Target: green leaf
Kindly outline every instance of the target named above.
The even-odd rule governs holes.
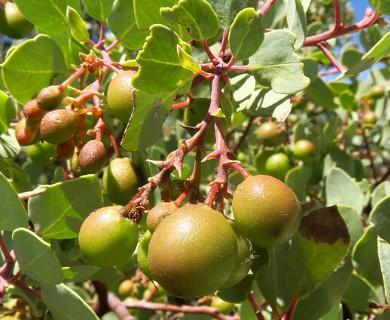
[[[139,0],[134,0],[134,12],[136,21],[138,28],[143,29],[148,29],[151,25],[156,24],[164,24],[165,20],[161,17],[160,12],[160,7],[172,6],[177,4],[177,0],[155,0],[151,1]]]
[[[350,281],[342,297],[342,301],[351,309],[355,311],[362,312],[370,312],[370,308],[369,304],[373,301],[378,301],[378,297],[375,292],[375,288],[363,278],[353,273]]]
[[[269,249],[268,252],[269,261],[267,265],[260,267],[256,275],[256,281],[259,288],[262,294],[272,308],[277,306],[278,288],[278,282],[277,280],[278,276],[278,272],[276,263],[277,263],[275,255],[275,249]]]
[[[319,285],[313,292],[299,300],[292,319],[295,320],[317,320],[319,319],[324,320],[326,319],[331,320],[340,319],[333,317],[327,318],[323,317],[335,306],[337,307],[340,302],[341,297],[347,285],[352,274],[353,267],[349,259],[348,260]]]
[[[16,139],[14,130],[10,129],[6,132],[0,135],[0,157],[9,158],[15,158],[20,153],[21,147]]]
[[[139,30],[136,24],[135,20],[133,2],[132,0],[116,0],[107,21],[108,26],[114,34],[121,42],[121,44],[127,48],[135,50],[142,48],[146,37],[149,33],[147,31]],[[144,1],[145,3],[149,3],[148,1]]]
[[[246,300],[249,293],[251,291],[254,280],[255,280],[253,275],[252,274],[248,274],[247,276],[238,283],[232,286],[233,287],[219,289],[216,293],[216,295],[222,299],[222,300],[233,303],[240,303]]]
[[[81,17],[76,10],[71,7],[68,7],[66,13],[67,18],[69,22],[71,33],[74,39],[82,43],[86,43],[89,39],[89,34],[86,27],[84,20]]]
[[[370,3],[374,6],[376,10],[384,14],[390,15],[390,0],[370,0]]]
[[[301,297],[311,292],[332,273],[343,260],[348,252],[350,243],[350,238],[347,227],[335,206],[313,211],[303,218],[301,224],[299,231],[292,240],[292,245],[287,258],[288,275],[287,273],[288,284],[294,296]]]
[[[81,225],[85,218],[96,209],[102,207],[102,198],[99,181],[96,175],[88,175],[78,178],[46,186],[46,192],[30,199],[28,203],[28,211],[37,231],[45,237],[53,239],[68,239],[77,237]]]
[[[384,181],[376,187],[373,191],[371,195],[371,203],[372,207],[376,206],[377,203],[383,198],[387,196],[390,196],[390,181]]]
[[[94,274],[101,269],[100,268],[95,266],[86,266],[83,265],[79,266],[75,266],[63,267],[62,270],[66,281],[73,282],[75,283],[89,280],[93,274]]]
[[[15,48],[2,65],[2,74],[4,83],[9,91],[16,100],[23,104],[33,99],[39,90],[52,84],[53,77],[67,72],[63,57],[57,45],[48,37],[44,35],[39,35],[33,39],[27,40]]]
[[[286,184],[292,189],[300,201],[304,201],[306,198],[306,193],[308,185],[311,179],[312,174],[312,170],[311,168],[306,166],[301,166],[303,167],[296,167],[288,171],[287,176],[286,174],[285,180]]]
[[[13,119],[15,118],[16,114],[15,107],[8,95],[3,91],[0,90],[0,134],[1,134],[7,131],[12,120]]]
[[[294,45],[294,48],[297,49],[301,48],[304,42],[306,36],[307,28],[306,13],[302,4],[300,0],[289,0],[287,7],[287,24],[289,29],[297,36],[297,40]]]
[[[326,196],[326,202],[327,206],[342,204],[352,206],[360,215],[361,211],[362,213],[364,196],[362,191],[356,181],[349,176],[346,172],[339,168],[333,167],[330,171],[326,180],[325,188]]]
[[[348,228],[348,231],[351,237],[351,248],[353,248],[356,242],[360,239],[363,234],[363,227],[362,223],[360,219],[360,216],[353,207],[344,205],[337,205],[339,212]]]
[[[238,13],[242,10],[246,8],[252,8],[256,9],[258,1],[256,0],[228,0],[224,1],[216,0],[207,0],[211,5],[218,16],[219,22],[222,27],[229,27],[232,23]]]
[[[379,261],[383,279],[384,286],[386,297],[390,297],[390,244],[382,238],[378,237],[377,241]]]
[[[355,269],[357,270],[357,273],[369,281],[372,285],[376,286],[382,284],[382,277],[380,269],[378,254],[377,239],[377,235],[375,230],[373,226],[369,226],[366,230],[363,236],[359,239],[354,248],[352,254]]]
[[[22,272],[41,284],[57,284],[63,282],[63,275],[60,262],[58,260],[50,247],[50,244],[39,238],[36,234],[25,228],[19,228],[14,230],[12,236],[13,244],[13,248],[15,252],[16,258]]]
[[[170,23],[174,23],[175,22],[185,27],[191,39],[198,40],[205,40],[212,37],[218,32],[219,28],[218,18],[211,5],[205,0],[178,0],[180,1],[171,8],[166,7],[160,8],[160,14],[164,19]]]
[[[371,212],[369,218],[376,232],[380,237],[389,242],[390,240],[390,218],[389,214],[390,210],[390,196],[387,196],[378,202]]]
[[[190,46],[182,41],[176,33],[165,26],[161,25],[154,25],[150,28],[151,32],[143,48],[138,54],[137,61],[140,66],[138,73],[133,79],[133,85],[138,89],[150,93],[159,93],[172,92],[181,88],[184,93],[188,92],[193,76],[193,72],[189,71],[182,66],[177,51],[177,46],[181,46],[186,53],[191,54],[191,50]]]
[[[167,116],[173,102],[176,93],[168,94],[150,94],[137,90],[135,92],[135,106],[127,127],[124,137],[122,141],[122,145],[125,149],[133,151],[142,150],[154,144],[162,135],[162,126]]]
[[[199,72],[201,69],[201,67],[193,61],[192,56],[185,52],[183,48],[182,47],[178,45],[177,48],[177,53],[179,60],[181,64],[185,69],[195,73]]]
[[[104,21],[109,15],[111,11],[113,4],[114,0],[82,0],[82,1],[84,5],[85,9],[90,16],[100,21]]]
[[[260,13],[252,8],[245,8],[237,14],[231,26],[229,36],[229,41],[231,50],[233,55],[235,59],[240,60],[246,60],[251,56],[258,50],[262,43],[264,39],[264,31],[260,23],[259,16],[260,18]]]
[[[0,158],[0,170],[8,180],[17,193],[19,193],[31,190],[32,188],[29,175],[17,164],[11,159]]]
[[[74,291],[64,284],[59,284],[54,286],[50,285],[43,285],[41,290],[42,300],[47,306],[53,316],[57,320],[74,320],[78,319],[89,320],[99,320],[99,319],[88,304]]]
[[[377,62],[386,57],[389,57],[390,53],[390,31],[380,39],[371,50],[364,55],[359,62],[354,65],[343,74],[335,80],[338,80],[344,77],[349,77],[354,76],[370,68]]]
[[[28,227],[28,218],[27,213],[17,193],[12,185],[8,179],[0,171],[0,230],[12,231],[19,227]]]
[[[265,34],[263,43],[257,52],[249,58],[249,67],[259,84],[265,86],[270,87],[277,93],[291,94],[302,90],[309,85],[310,80],[303,73],[303,64],[300,63],[298,55],[294,53],[293,47],[297,36],[287,30],[276,30]]]

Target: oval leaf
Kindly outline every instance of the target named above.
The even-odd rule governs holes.
[[[27,213],[15,190],[12,185],[4,175],[0,171],[0,230],[11,231],[17,228],[22,227],[28,227],[28,218]]]
[[[109,15],[111,11],[113,4],[114,0],[82,0],[82,1],[84,5],[85,9],[90,16],[100,21],[104,21]]]
[[[292,241],[292,246],[288,254],[287,262],[288,270],[288,284],[294,296],[301,297],[311,292],[323,281],[330,275],[343,260],[348,252],[350,243],[350,236],[346,225],[338,211],[336,206],[333,206],[313,211],[303,218],[301,224],[299,231],[294,237]]]
[[[377,203],[370,214],[370,219],[376,232],[380,237],[389,242],[390,240],[390,218],[389,214],[390,210],[390,196],[387,196]]]
[[[54,76],[62,75],[67,72],[63,57],[57,45],[47,36],[43,35],[39,35],[33,39],[27,40],[15,48],[2,65],[2,72],[4,83],[11,94],[17,101],[23,104],[29,101],[36,95],[39,90],[52,84],[52,80]]]
[[[384,287],[386,295],[388,298],[390,295],[390,244],[382,238],[378,237],[377,243],[378,245],[378,253],[380,265],[381,270],[383,279]]]
[[[96,209],[102,207],[102,198],[99,180],[97,179],[96,175],[87,175],[82,177],[46,186],[46,192],[30,199],[28,203],[28,208],[30,217],[34,224],[37,231],[45,237],[53,239],[69,239],[78,237],[79,230],[82,223],[88,215]]]
[[[231,50],[234,57],[239,60],[246,60],[256,52],[260,46],[264,39],[264,31],[260,23],[259,17],[260,13],[256,11],[252,8],[246,8],[239,12],[232,23],[229,35],[229,41]]]
[[[63,274],[60,263],[56,257],[49,244],[38,237],[36,234],[25,228],[18,228],[12,233],[13,247],[18,263],[22,272],[29,276],[36,281],[42,284],[57,284],[63,282]]]
[[[43,302],[45,303],[53,316],[54,319],[59,320],[76,320],[80,319],[87,320],[99,320],[99,319],[88,304],[75,292],[68,287],[64,284],[59,284],[54,286],[44,285],[42,286],[41,293]]]
[[[74,39],[82,43],[86,43],[89,39],[89,34],[86,27],[85,23],[77,11],[70,7],[67,7],[66,15],[69,22],[71,33]]]

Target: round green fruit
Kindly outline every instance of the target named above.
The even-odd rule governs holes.
[[[132,293],[134,288],[134,284],[132,280],[128,279],[122,281],[119,286],[118,289],[118,294],[123,297],[130,296]]]
[[[0,6],[0,28],[1,32],[11,38],[18,39],[24,38],[30,34],[33,28],[33,26],[25,17],[19,9],[15,3],[7,1],[5,4]]]
[[[46,87],[42,89],[41,89],[36,98],[37,103],[39,107],[43,110],[49,111],[54,109],[58,107],[60,104],[64,96],[64,94],[62,90],[60,90],[60,87],[55,85],[51,85],[53,86]]]
[[[239,184],[234,194],[232,204],[235,222],[235,224],[241,234],[248,238],[254,244],[260,247],[275,247],[288,241],[296,232],[300,224],[302,212],[300,204],[294,192],[284,183],[278,179],[271,176],[263,175],[257,175],[249,177]]]
[[[146,222],[148,230],[152,233],[153,233],[162,220],[171,214],[178,209],[178,208],[174,202],[165,202],[158,204],[149,211],[147,215],[147,219]]]
[[[96,173],[103,167],[107,160],[107,153],[106,149],[104,145],[101,141],[95,140],[90,140],[82,147],[78,156],[78,160],[82,174],[89,174]]]
[[[256,129],[256,134],[258,141],[262,144],[266,146],[275,146],[281,143],[282,138],[282,134],[277,123],[271,121],[267,121],[267,122],[261,124],[257,130]]]
[[[232,310],[234,308],[234,304],[223,300],[220,298],[216,296],[213,296],[211,302],[211,307],[213,307],[217,309],[220,312],[224,314],[229,314]]]
[[[78,124],[77,115],[74,111],[66,109],[59,109],[48,112],[44,116],[40,124],[40,131],[42,139],[50,143],[55,144],[61,144],[71,139],[76,131]]]
[[[233,229],[222,214],[205,205],[186,204],[161,221],[151,238],[149,246],[148,261],[153,278],[171,295],[186,298],[193,298],[212,293],[224,285],[232,273],[234,266],[233,261],[237,261],[237,238]]]
[[[132,80],[136,73],[133,71],[123,71],[115,76],[111,81],[108,87],[107,98],[108,106],[113,115],[122,121],[127,123],[133,110],[134,106],[134,89],[132,85]]]
[[[131,159],[127,158],[116,158],[107,165],[104,171],[103,178],[103,187],[109,199],[116,204],[120,204],[124,205],[129,202],[138,191],[138,187],[140,186],[140,180],[138,171]]]
[[[87,217],[81,226],[79,234],[79,243],[81,251],[90,263],[99,266],[106,267],[119,265],[125,262],[133,253],[136,247],[138,239],[138,228],[136,224],[119,213],[120,207],[114,206],[109,206],[98,209]]]
[[[281,180],[284,180],[285,176],[290,169],[291,169],[290,161],[287,155],[283,153],[277,153],[272,155],[266,160],[265,165],[265,170],[268,174],[273,176]]]
[[[27,152],[28,157],[30,158],[32,162],[39,164],[44,164],[50,162],[51,159],[56,156],[56,146],[52,144],[45,142],[39,142],[28,147]]]
[[[152,276],[149,265],[148,259],[149,245],[152,234],[148,229],[143,235],[140,240],[137,251],[137,262],[141,270],[148,278],[152,278]]]
[[[316,150],[314,143],[309,140],[303,139],[296,141],[294,147],[293,152],[296,159],[304,161],[304,162],[312,160],[315,153],[315,148]]]
[[[375,125],[378,119],[377,118],[376,113],[371,110],[367,110],[363,113],[362,118],[365,125]]]

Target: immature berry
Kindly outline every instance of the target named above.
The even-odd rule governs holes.
[[[379,99],[383,97],[385,93],[385,91],[384,87],[379,85],[374,85],[376,86],[371,87],[368,93],[371,98],[375,99]]]
[[[81,170],[82,174],[87,174],[96,173],[103,167],[107,160],[107,153],[106,149],[104,145],[101,141],[95,140],[91,140],[82,147],[78,156],[78,160]]]
[[[46,111],[41,109],[38,105],[36,99],[33,99],[25,104],[22,111],[25,117],[27,122],[30,126],[34,125],[39,124],[41,120],[46,113]]]
[[[265,169],[266,173],[275,177],[283,181],[287,173],[291,168],[290,161],[287,155],[283,153],[279,152],[272,155],[266,160],[265,165]]]
[[[132,85],[132,79],[136,73],[133,71],[123,71],[115,76],[111,81],[108,88],[107,94],[107,98],[108,106],[114,116],[115,116],[123,122],[127,123],[134,107],[134,99],[133,95],[134,89]]]
[[[114,203],[123,205],[130,201],[133,196],[137,193],[140,185],[140,179],[138,170],[135,166],[131,159],[127,158],[116,158],[107,165],[104,171],[103,178],[103,187],[109,199]]]
[[[294,147],[293,152],[296,159],[304,161],[309,161],[314,158],[313,157],[315,152],[315,147],[314,143],[309,140],[305,139],[301,139],[301,140],[296,141]]]
[[[25,146],[33,143],[37,140],[39,136],[39,132],[38,127],[32,126],[27,126],[25,117],[16,124],[15,129],[15,136],[18,142],[21,146]]]
[[[264,145],[267,146],[275,146],[281,143],[282,137],[282,135],[280,130],[278,124],[272,121],[267,121],[259,126],[259,127],[256,131],[256,135],[259,142]]]
[[[46,87],[42,89],[41,89],[36,98],[39,108],[43,109],[48,111],[57,108],[60,104],[64,96],[63,91],[61,91],[59,86],[51,85],[53,86]]]
[[[286,242],[294,235],[298,228],[301,220],[301,206],[294,192],[284,183],[278,179],[271,176],[263,175],[257,175],[246,178],[243,182],[239,184],[234,194],[232,204],[235,222],[237,228],[241,234],[248,238],[251,242],[260,247],[274,247],[282,244]]]
[[[73,136],[77,127],[78,123],[77,119],[77,115],[74,111],[66,109],[59,109],[48,112],[42,119],[40,126],[40,131],[42,139],[50,143],[55,144],[60,144],[70,140]]]
[[[11,38],[18,39],[24,38],[30,34],[33,28],[33,26],[25,17],[19,9],[15,3],[8,1],[5,4],[0,6],[0,28],[1,32]]]
[[[178,208],[174,202],[165,202],[158,204],[149,211],[147,215],[147,219],[146,221],[148,230],[152,233],[153,233],[162,220],[171,214],[178,209]]]
[[[73,139],[71,139],[63,143],[57,145],[56,150],[58,156],[64,159],[66,159],[71,158],[74,153],[75,145]]]
[[[362,117],[364,124],[369,125],[375,125],[377,121],[378,120],[376,115],[374,111],[370,110],[366,110],[363,114]]]
[[[44,164],[50,162],[50,160],[54,157],[55,157],[56,152],[55,151],[56,146],[52,144],[45,142],[38,142],[28,147],[27,152],[27,154],[33,163]]]

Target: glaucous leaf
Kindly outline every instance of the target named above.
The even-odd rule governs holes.
[[[28,210],[31,218],[37,231],[45,237],[53,239],[69,239],[77,237],[81,225],[85,218],[96,209],[102,207],[102,195],[99,181],[96,175],[86,175],[78,178],[46,186],[46,192],[30,199],[28,203]]]
[[[135,107],[128,124],[121,144],[125,149],[133,151],[142,150],[154,144],[162,135],[162,126],[167,116],[173,102],[175,95],[175,91],[171,94],[150,94],[137,90],[135,92]]]
[[[170,23],[177,23],[185,27],[191,39],[198,40],[205,40],[215,35],[219,29],[219,25],[218,18],[211,5],[205,0],[179,0],[172,8],[168,7],[164,7],[160,9],[160,14],[164,19]]]
[[[2,74],[4,83],[9,91],[16,100],[23,104],[33,99],[39,90],[52,84],[53,76],[64,75],[67,71],[62,54],[55,42],[45,35],[39,35],[32,39],[28,40],[22,43],[14,49],[10,55],[8,55],[2,66]]]
[[[236,16],[242,9],[247,8],[252,8],[256,9],[258,1],[254,0],[229,0],[225,1],[215,0],[207,0],[211,5],[218,16],[219,22],[222,27],[229,27],[232,23]]]
[[[307,166],[303,166],[299,167],[298,166],[288,171],[288,172],[285,178],[285,181],[288,186],[293,190],[297,197],[300,201],[304,201],[306,198],[306,193],[308,185],[311,179],[312,174],[312,170],[311,168]]]
[[[262,43],[264,39],[264,31],[260,23],[260,12],[259,12],[252,8],[245,8],[238,13],[233,22],[230,29],[229,36],[229,40],[230,48],[232,52],[234,58],[238,60],[246,60],[251,56],[258,50]]]
[[[369,218],[377,234],[382,238],[388,242],[390,241],[390,218],[389,214],[390,210],[390,196],[387,196],[378,202],[372,210],[370,214]]]
[[[10,125],[12,119],[14,119],[16,115],[16,112],[15,107],[8,95],[3,91],[0,90],[0,134],[1,134],[7,131]]]
[[[386,296],[389,297],[390,295],[390,244],[382,238],[378,237],[377,241],[379,261],[382,274],[385,292]]]
[[[8,132],[6,132],[0,135],[0,157],[12,159],[16,157],[16,156],[20,154],[21,147],[16,139],[13,129],[9,129]],[[14,173],[17,174],[19,173]]]
[[[88,304],[74,291],[64,284],[59,284],[57,285],[43,285],[41,289],[42,300],[47,306],[53,316],[57,320],[74,320],[78,319],[89,320],[99,320],[99,319]]]
[[[356,242],[360,239],[363,234],[363,225],[359,215],[353,207],[345,205],[337,205],[339,212],[348,228],[348,231],[351,237],[351,246],[349,247],[353,248]]]
[[[246,300],[249,293],[251,291],[254,280],[255,280],[253,275],[252,274],[248,274],[247,276],[238,283],[232,286],[233,287],[219,289],[216,293],[216,295],[222,299],[222,300],[233,303],[240,303]]]
[[[390,31],[385,35],[375,44],[373,48],[362,57],[361,60],[354,65],[338,78],[339,79],[345,77],[349,77],[354,76],[372,67],[374,64],[390,54]]]
[[[17,261],[22,272],[41,284],[57,284],[63,282],[63,275],[60,262],[58,260],[50,247],[50,244],[40,238],[33,232],[25,228],[19,228],[14,230],[12,235],[13,247]]]
[[[299,300],[299,301],[292,318],[294,320],[319,320],[317,319],[325,320],[324,315],[328,313],[333,307],[339,305],[341,297],[347,285],[352,274],[353,268],[349,259],[347,259],[343,265],[338,268],[311,293]],[[334,320],[339,318],[330,318],[327,320]]]
[[[72,37],[76,40],[82,43],[86,43],[89,39],[89,34],[88,32],[84,21],[76,10],[71,7],[67,7],[66,15],[69,22],[70,30]]]
[[[114,0],[82,0],[85,9],[90,16],[98,20],[99,21],[104,21],[109,15],[111,11],[113,4]]]
[[[82,265],[76,266],[63,267],[62,269],[65,280],[67,281],[77,283],[75,282],[80,282],[89,280],[93,274],[94,274],[101,269],[100,268],[95,266],[90,266]]]
[[[358,274],[368,280],[372,285],[376,286],[382,284],[382,278],[379,261],[378,254],[377,238],[377,234],[373,226],[369,226],[365,231],[363,235],[357,242],[352,252],[352,257],[355,268]]]
[[[274,249],[268,249],[268,264],[261,267],[259,269],[256,273],[256,282],[262,294],[267,301],[267,303],[272,307],[277,307],[278,287],[278,282],[277,280],[278,276],[278,272],[276,263],[277,263]]]
[[[148,29],[151,25],[156,24],[164,24],[165,20],[161,17],[160,12],[160,8],[166,6],[172,6],[177,4],[177,0],[155,0],[151,1],[139,0],[134,0],[134,12],[136,21],[138,28],[143,29]]]
[[[121,44],[127,48],[135,50],[142,48],[143,45],[148,32],[143,30],[139,30],[135,21],[134,8],[132,0],[116,0],[113,7],[110,15],[107,20],[108,27],[121,42]],[[144,3],[149,3],[148,1],[144,1]]]
[[[0,171],[0,230],[12,231],[17,228],[22,227],[28,227],[28,218],[27,213],[17,193],[12,185],[8,179]]]
[[[139,64],[140,68],[137,75],[133,79],[133,85],[138,89],[150,93],[161,93],[172,92],[176,90],[183,92],[188,92],[193,76],[193,72],[189,71],[182,66],[177,51],[179,45],[186,53],[191,54],[191,50],[190,46],[182,41],[176,33],[167,27],[162,25],[153,25],[150,29],[150,35],[147,39],[142,50],[138,54],[136,59]]]
[[[376,187],[373,191],[371,195],[371,203],[372,207],[375,207],[377,203],[385,197],[388,196],[390,196],[390,181],[384,181]]]
[[[302,90],[308,86],[310,81],[303,73],[303,64],[300,63],[298,55],[294,51],[294,44],[296,40],[296,36],[288,30],[275,30],[265,34],[264,40],[261,46],[257,52],[249,58],[249,68],[254,75],[258,83],[263,86],[270,87],[277,93],[291,94]]]
[[[298,37],[294,45],[294,48],[297,49],[301,48],[304,42],[306,36],[307,28],[306,13],[304,8],[300,0],[289,0],[287,6],[287,16],[286,14],[288,28]]]
[[[294,296],[301,297],[311,292],[331,274],[343,260],[348,253],[350,242],[350,237],[347,227],[336,206],[314,210],[303,218],[298,233],[293,237],[291,249],[288,253],[287,262],[288,271],[287,276],[288,284]]]
[[[326,180],[325,188],[326,194],[326,202],[327,206],[330,206],[340,204],[352,206],[360,214],[362,213],[364,196],[362,191],[356,181],[349,176],[345,171],[337,167],[333,167],[330,171]]]

